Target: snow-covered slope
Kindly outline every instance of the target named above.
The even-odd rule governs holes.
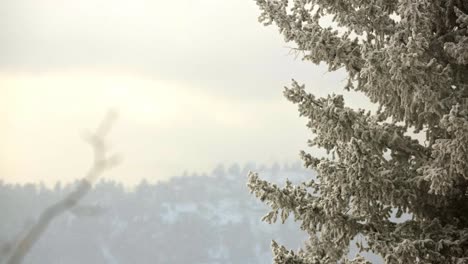
[[[289,166],[256,167],[251,164],[242,168],[236,164],[226,169],[220,165],[208,176],[186,176],[174,177],[170,181],[153,184],[142,182],[135,190],[128,192],[120,185],[114,182],[100,182],[78,207],[55,220],[27,258],[25,263],[236,263],[271,263],[270,241],[273,239],[294,248],[300,247],[306,236],[293,221],[288,221],[285,225],[277,224],[271,225],[261,222],[261,218],[269,209],[249,193],[246,184],[248,170],[257,170],[266,179],[282,184],[287,178],[297,182],[312,177],[314,173],[302,169],[299,164]],[[34,219],[44,207],[70,191],[73,186],[57,187],[52,190],[36,186],[15,186],[0,184],[0,209],[2,216],[0,223],[0,249],[7,253],[12,242]]]

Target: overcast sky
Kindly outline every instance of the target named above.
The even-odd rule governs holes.
[[[84,131],[94,127],[110,107],[118,108],[120,116],[110,138],[113,149],[124,157],[123,164],[104,176],[133,185],[143,178],[153,181],[166,179],[183,171],[208,172],[218,164],[244,163],[250,161],[261,163],[298,161],[298,151],[306,148],[306,140],[310,135],[305,126],[305,120],[299,118],[296,107],[282,97],[283,86],[289,85],[291,78],[307,84],[309,91],[322,96],[332,92],[341,93],[345,82],[343,73],[327,73],[326,68],[312,65],[290,54],[287,44],[274,27],[264,27],[257,22],[259,12],[253,0],[184,0],[172,1],[150,0],[82,0],[78,1],[48,0],[0,1],[0,114],[0,179],[9,182],[29,182],[42,181],[50,185],[59,180],[65,182],[82,177],[91,159],[91,153],[79,135]],[[362,106],[364,99],[347,95],[350,106]]]

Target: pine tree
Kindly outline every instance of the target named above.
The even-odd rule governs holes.
[[[248,185],[251,191],[272,209],[263,219],[274,223],[279,216],[283,222],[291,213],[310,237],[302,251],[295,252],[273,242],[274,262],[295,264],[324,263],[368,263],[361,255],[348,260],[347,255],[351,240],[359,234],[366,243],[357,244],[360,252],[368,251],[382,256],[386,263],[468,263],[468,1],[464,0],[265,0],[255,0],[261,11],[259,21],[267,25],[276,24],[287,42],[293,42],[306,60],[316,64],[326,63],[331,71],[342,69],[346,70],[348,80],[344,89],[361,92],[380,108],[374,112],[353,109],[345,106],[344,98],[338,94],[319,99],[306,91],[305,86],[293,80],[292,85],[285,88],[284,95],[290,101],[298,105],[300,114],[309,120],[307,126],[315,135],[308,145],[326,149],[330,155],[326,158],[317,158],[304,151],[300,152],[305,166],[317,171],[317,179],[295,186],[288,182],[283,188],[263,180],[255,173],[250,173]],[[335,27],[322,27],[321,18],[332,17]],[[415,133],[426,139],[417,140],[409,133]],[[411,215],[409,220],[398,219],[403,214]]]

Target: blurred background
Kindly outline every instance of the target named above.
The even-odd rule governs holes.
[[[119,111],[119,117],[109,137],[112,150],[124,158],[118,167],[103,175],[83,204],[54,222],[28,258],[29,263],[128,263],[138,259],[137,263],[270,263],[269,242],[280,237],[296,249],[305,237],[296,226],[269,226],[259,220],[268,211],[246,189],[246,175],[249,170],[260,170],[260,176],[282,183],[287,179],[309,179],[314,173],[301,169],[298,154],[302,148],[322,156],[320,151],[306,149],[306,141],[311,136],[295,107],[282,97],[283,88],[293,77],[318,96],[343,92],[342,87],[346,84],[344,72],[327,73],[327,68],[300,61],[274,27],[265,27],[256,21],[260,11],[252,0],[182,0],[178,1],[146,0],[91,0],[69,1],[47,0],[0,1],[0,150],[0,192],[1,200],[0,239],[5,251],[35,219],[41,210],[72,190],[77,180],[82,178],[91,161],[92,153],[80,137],[88,129],[92,130],[110,107]],[[344,93],[348,106],[362,107],[368,102],[358,95]],[[185,253],[175,254],[176,247]]]
[[[233,164],[226,168],[220,165],[216,167],[209,173],[204,175],[185,173],[172,177],[168,181],[152,184],[144,180],[131,191],[126,191],[124,185],[113,180],[99,181],[91,192],[75,207],[54,220],[44,234],[24,259],[24,263],[97,263],[172,263],[176,264],[197,263],[272,263],[272,255],[270,245],[272,239],[296,249],[300,247],[307,236],[299,228],[299,224],[289,219],[285,225],[278,223],[271,225],[261,222],[261,217],[266,214],[268,207],[249,194],[246,187],[246,175],[249,169],[259,169],[265,178],[280,183],[284,180],[280,175],[286,175],[297,182],[311,177],[310,173],[302,169],[299,163],[288,165],[273,164],[270,168],[251,163],[244,166]],[[2,217],[0,224],[0,260],[10,252],[15,245],[15,241],[27,231],[45,207],[61,199],[72,191],[77,183],[65,185],[57,184],[51,189],[39,184],[12,185],[0,182],[0,210]]]

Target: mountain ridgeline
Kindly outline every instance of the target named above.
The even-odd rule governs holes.
[[[126,190],[122,185],[113,181],[104,180],[97,183],[89,194],[72,210],[54,220],[26,258],[24,263],[173,263],[271,263],[272,257],[270,246],[271,240],[275,240],[294,248],[301,247],[306,235],[291,218],[284,225],[278,224],[270,225],[261,221],[262,216],[268,212],[268,208],[249,193],[246,186],[248,170],[258,170],[264,178],[282,185],[286,178],[297,183],[315,176],[312,171],[303,169],[298,163],[292,165],[260,167],[250,164],[242,167],[236,164],[229,167],[218,166],[208,175],[184,174],[163,182],[153,184],[143,181],[131,191]],[[0,260],[9,254],[15,243],[32,224],[44,208],[60,199],[73,190],[74,184],[64,185],[56,184],[55,188],[49,189],[39,184],[13,185],[0,182],[0,209],[2,213],[0,224]]]

